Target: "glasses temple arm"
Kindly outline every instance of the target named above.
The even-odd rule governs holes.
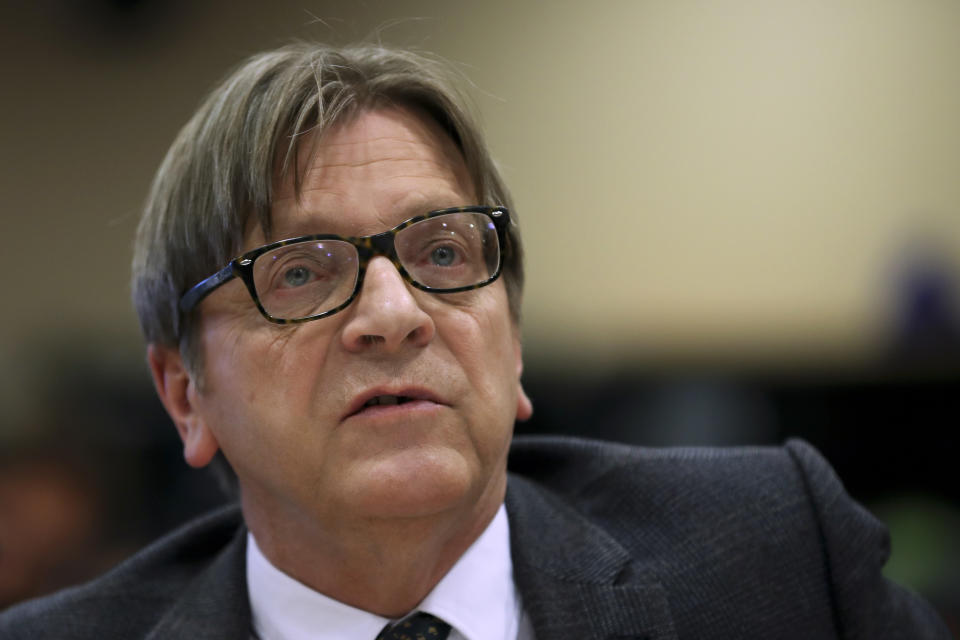
[[[236,277],[233,261],[222,269],[198,283],[186,292],[181,298],[179,304],[179,308],[182,313],[188,313],[194,309],[203,299],[218,287],[228,281]]]

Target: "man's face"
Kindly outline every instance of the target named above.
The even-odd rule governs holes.
[[[475,291],[437,296],[409,287],[389,260],[379,256],[369,263],[361,293],[348,308],[328,318],[297,325],[275,325],[263,319],[239,280],[219,288],[202,303],[203,386],[188,387],[195,441],[208,445],[186,449],[189,462],[204,465],[219,446],[239,476],[248,520],[252,510],[264,517],[365,518],[429,515],[458,508],[487,510],[501,500],[505,482],[505,462],[514,420],[528,418],[531,408],[519,384],[521,360],[517,328],[510,317],[503,280]],[[301,198],[295,197],[292,181],[276,184],[270,239],[255,227],[246,234],[244,251],[281,238],[320,232],[356,236],[380,233],[415,215],[446,207],[476,204],[476,195],[458,150],[436,124],[413,110],[385,108],[365,112],[325,134],[303,174]],[[364,406],[371,398],[413,397],[405,403]]]

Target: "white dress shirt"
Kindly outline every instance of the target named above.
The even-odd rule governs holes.
[[[521,598],[513,582],[508,519],[502,504],[493,520],[417,608],[441,618],[453,627],[449,640],[534,640],[531,624],[523,612]],[[262,553],[252,534],[248,534],[247,557],[247,581],[252,615],[253,637],[263,640],[373,640],[390,620],[340,602],[311,589],[274,567]]]

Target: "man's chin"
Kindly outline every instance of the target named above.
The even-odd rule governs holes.
[[[479,485],[482,476],[475,460],[469,460],[458,451],[441,447],[422,447],[413,449],[386,453],[358,465],[353,474],[351,496],[351,509],[355,509],[358,516],[373,518],[417,518],[439,515],[469,504],[477,499],[482,489]]]

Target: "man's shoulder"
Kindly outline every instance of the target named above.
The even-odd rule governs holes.
[[[817,545],[818,503],[834,494],[843,494],[843,488],[827,462],[811,445],[793,439],[782,446],[649,448],[569,437],[518,437],[511,451],[509,463],[515,494],[546,495],[548,499],[576,510],[582,517],[607,531],[628,548],[645,547],[644,552],[667,558],[680,545],[689,551],[699,541],[706,553],[717,548],[718,543],[729,543],[730,548],[749,552],[751,539],[769,543],[771,534],[782,544],[795,539],[810,547]]]
[[[646,492],[668,489],[674,498],[682,498],[684,491],[697,494],[711,489],[749,491],[756,490],[769,491],[774,486],[790,492],[805,488],[804,476],[809,472],[818,477],[824,473],[831,475],[830,467],[818,452],[805,441],[794,439],[781,446],[691,447],[654,448],[565,436],[518,436],[514,440],[509,459],[509,469],[513,473],[549,487],[552,491],[572,497],[579,495],[593,495],[592,489],[607,485],[613,490],[641,484]]]
[[[618,602],[625,588],[637,588],[639,608],[664,628],[674,626],[678,637],[874,637],[947,638],[949,633],[926,602],[884,579],[881,569],[890,554],[887,529],[849,496],[828,463],[813,447],[796,439],[778,447],[691,448],[652,449],[572,438],[520,437],[511,450],[507,496],[515,574],[526,588],[525,602],[537,616],[548,610],[561,612],[585,592],[598,594],[600,577],[609,588],[607,602]],[[555,594],[574,582],[578,589],[564,601]]]
[[[143,636],[181,595],[183,591],[241,532],[242,518],[238,506],[229,505],[190,522],[153,543],[93,581],[41,598],[22,603],[0,613],[0,636],[5,640],[19,638],[90,638]]]

